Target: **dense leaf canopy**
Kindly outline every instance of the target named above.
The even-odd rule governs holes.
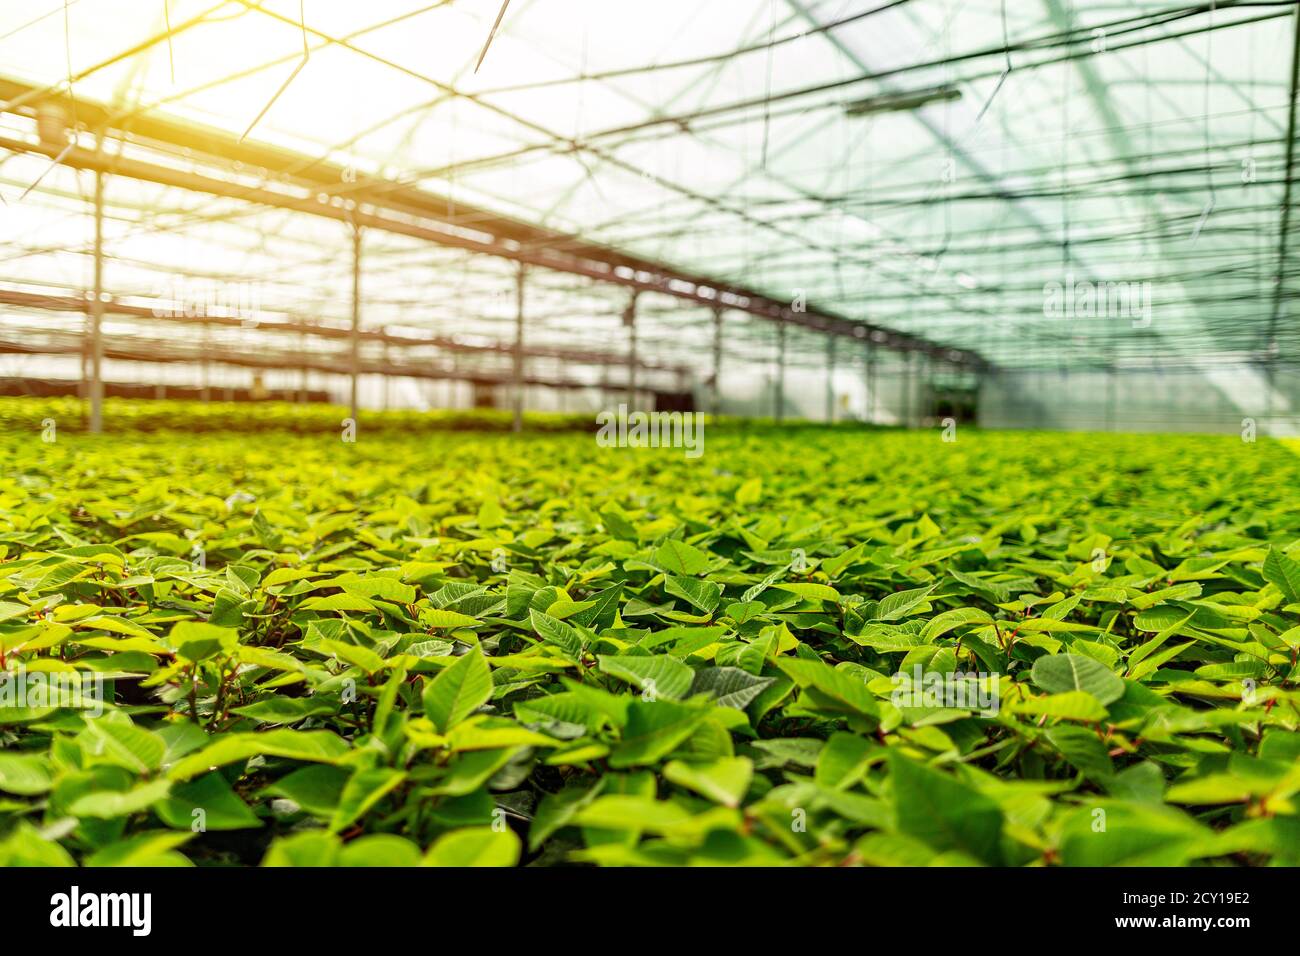
[[[954,864],[1300,863],[1300,697],[1294,685],[1300,637],[1300,519],[1291,504],[1300,458],[1277,442],[1213,438],[960,434],[718,427],[698,460],[676,450],[599,448],[590,434],[406,434],[378,413],[354,445],[329,434],[202,435],[174,405],[176,431],[95,438],[62,431],[42,442],[40,422],[62,406],[15,401],[0,411],[12,429],[0,435],[0,638],[9,695],[0,702],[0,863],[133,864]],[[104,679],[101,706],[37,706],[12,691],[37,675]]]

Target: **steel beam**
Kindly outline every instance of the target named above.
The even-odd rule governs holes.
[[[514,344],[471,345],[441,336],[408,336],[377,329],[369,330],[361,329],[357,337],[364,342],[378,342],[386,346],[413,348],[429,347],[457,354],[513,354]],[[242,317],[223,315],[196,315],[156,314],[153,308],[116,301],[111,295],[106,298],[105,309],[107,314],[189,326],[211,327],[240,328],[246,323]],[[34,293],[0,288],[0,304],[43,311],[89,313],[91,297],[88,292],[82,298]],[[581,364],[604,365],[624,365],[627,355],[614,352],[593,352],[545,346],[535,346],[524,350],[526,358],[546,358]],[[279,333],[333,340],[351,339],[351,327],[328,326],[304,321],[274,322],[259,322],[258,333]],[[687,369],[682,366],[639,361],[637,366],[643,371],[681,375]]]
[[[371,177],[352,175],[346,185],[347,201],[340,202],[344,168],[274,147],[239,141],[234,135],[215,128],[151,116],[134,117],[123,125],[108,107],[77,98],[77,111],[86,123],[127,134],[116,126],[129,125],[133,146],[153,141],[187,149],[198,161],[225,168],[232,160],[267,174],[261,185],[247,185],[122,157],[97,158],[75,148],[67,153],[23,140],[2,137],[0,148],[44,154],[75,168],[105,168],[129,178],[341,220],[355,218],[359,224],[471,251],[708,305],[721,304],[773,321],[784,321],[830,334],[860,339],[873,332],[881,333],[878,342],[900,351],[928,351],[950,362],[983,368],[988,362],[970,350],[945,347],[910,334],[853,320],[807,304],[807,312],[796,312],[788,305],[747,287],[722,282],[479,209],[460,205],[436,194]],[[14,101],[36,89],[11,80],[0,80],[0,100]],[[39,91],[38,99],[65,99],[60,94]],[[411,217],[438,224],[438,229],[414,224]],[[363,214],[366,205],[391,215]],[[23,106],[22,113],[31,114],[35,102]]]
[[[298,351],[254,352],[238,348],[214,348],[206,352],[195,346],[180,346],[163,339],[128,340],[106,337],[103,343],[104,356],[114,360],[163,365],[195,363],[205,356],[215,365],[258,370],[283,370],[304,369],[334,376],[347,376],[351,370],[347,356],[305,355]],[[8,330],[0,329],[0,354],[65,356],[76,358],[84,354],[84,334],[57,332],[48,334],[43,341],[37,341],[29,334],[6,336]],[[485,372],[468,374],[461,370],[436,367],[421,363],[387,370],[403,377],[440,381],[468,381],[490,386],[511,387],[515,380],[511,372]],[[562,389],[589,389],[590,382],[546,376],[524,375],[522,384]],[[380,374],[385,371],[381,365],[363,360],[358,367],[363,375]]]

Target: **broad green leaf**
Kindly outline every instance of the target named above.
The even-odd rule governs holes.
[[[958,627],[974,624],[991,624],[993,620],[991,616],[984,611],[974,608],[958,608],[940,614],[933,618],[926,624],[922,634],[923,639],[930,642]]]
[[[727,757],[704,763],[699,763],[674,760],[666,764],[663,770],[664,777],[671,782],[700,794],[708,799],[729,807],[737,807],[748,790],[753,772],[752,762],[746,757]]]
[[[652,764],[671,753],[691,735],[707,714],[702,709],[665,700],[650,702],[635,700],[628,705],[627,723],[624,728],[621,740],[608,757],[610,766],[619,768]]]
[[[437,867],[511,867],[517,865],[521,851],[521,845],[518,837],[509,829],[499,831],[491,827],[477,827],[458,830],[445,834],[436,841],[424,857],[421,865]]]
[[[170,780],[159,779],[142,784],[127,791],[100,791],[87,794],[73,801],[67,811],[75,816],[108,819],[125,816],[143,811],[167,796],[171,786]]]
[[[784,583],[772,585],[774,589],[785,591],[805,599],[815,601],[827,601],[835,603],[840,602],[840,593],[833,588],[825,585],[813,583]]]
[[[655,551],[654,558],[657,565],[674,574],[689,576],[701,574],[708,570],[710,564],[708,555],[699,549],[682,541],[668,539]]]
[[[433,679],[426,682],[422,695],[424,712],[440,733],[445,733],[486,703],[491,697],[493,686],[491,673],[480,649],[475,647],[440,672]]]
[[[213,743],[181,759],[167,770],[168,777],[174,780],[187,780],[205,771],[259,755],[280,757],[308,762],[335,763],[348,751],[348,745],[334,733],[323,730],[301,731],[279,729],[260,733],[233,733],[217,738]]]
[[[531,624],[535,632],[547,643],[559,648],[565,657],[576,662],[581,658],[583,647],[583,639],[579,632],[570,624],[534,610],[530,610],[529,615]]]
[[[1287,602],[1292,603],[1300,602],[1300,564],[1288,557],[1276,548],[1270,548],[1263,565],[1263,574],[1266,580],[1274,585],[1281,591]]]
[[[894,802],[899,830],[941,851],[951,850],[958,851],[984,863],[998,865],[1002,863],[1001,839],[1004,816],[997,803],[985,795],[945,774],[895,753],[891,753],[889,762]]]
[[[406,774],[402,771],[384,767],[369,769],[359,769],[346,782],[328,828],[333,832],[338,832],[348,827],[405,780]]]
[[[1106,718],[1107,710],[1097,697],[1088,692],[1076,690],[1053,693],[1043,697],[1029,698],[1017,703],[1014,707],[1015,714],[1088,722],[1097,722]]]
[[[1031,673],[1032,681],[1043,690],[1053,694],[1071,691],[1083,691],[1092,695],[1103,705],[1113,702],[1124,694],[1124,681],[1096,659],[1070,653],[1041,656],[1035,661]]]
[[[889,594],[879,601],[874,620],[889,621],[899,620],[918,611],[926,604],[928,597],[933,590],[933,586],[921,588],[909,589]]]
[[[0,752],[0,791],[26,796],[31,796],[47,792],[51,788],[53,781],[53,773],[45,756],[40,754],[25,754]]]
[[[702,669],[694,673],[689,692],[690,696],[705,694],[717,705],[742,711],[769,686],[775,681],[773,677],[758,677],[740,668],[730,667],[714,667]]]
[[[627,682],[642,692],[645,699],[661,696],[670,700],[678,700],[690,694],[695,673],[689,666],[667,655],[640,656],[621,656],[599,655],[598,666],[602,672]]]
[[[137,773],[146,773],[160,768],[166,751],[166,744],[159,736],[132,724],[127,719],[114,719],[107,716],[87,722],[87,732],[96,743],[98,750],[108,759]]]

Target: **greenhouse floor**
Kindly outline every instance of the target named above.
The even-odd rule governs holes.
[[[468,864],[1062,864],[1300,863],[1300,695],[1295,686],[1300,635],[1300,456],[1272,439],[1145,435],[874,431],[848,428],[714,428],[697,459],[677,449],[601,448],[592,432],[516,435],[422,429],[413,413],[365,416],[352,443],[330,409],[305,428],[286,410],[279,427],[231,434],[217,411],[112,405],[105,436],[79,434],[74,403],[9,400],[0,405],[0,660],[0,816],[17,822],[0,845],[0,863]]]

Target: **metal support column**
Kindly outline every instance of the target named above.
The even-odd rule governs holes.
[[[876,419],[877,391],[876,378],[876,358],[875,349],[868,341],[864,346],[866,401],[864,420],[870,424],[874,424]]]
[[[360,226],[353,224],[353,271],[350,349],[350,398],[351,418],[354,423],[358,421],[358,389],[359,367],[360,322],[361,269],[362,247],[362,231]]]
[[[834,402],[835,398],[834,385],[834,377],[836,358],[836,337],[828,334],[827,339],[826,407],[826,419],[830,424],[835,422],[835,411]]]
[[[875,424],[875,408],[877,399],[876,390],[876,362],[873,346],[869,343],[864,343],[864,353],[866,402],[864,420],[871,424]]]
[[[392,371],[390,351],[388,339],[385,337],[382,341],[382,360],[384,372],[383,377],[383,410],[388,411],[391,406],[391,391]],[[386,336],[388,328],[384,327],[379,330]]]
[[[200,393],[201,401],[206,404],[211,401],[210,378],[210,365],[208,357],[211,351],[211,335],[209,326],[205,323],[202,327],[201,348],[202,359],[201,364],[201,389]]]
[[[909,352],[904,355],[904,369],[901,402],[901,423],[904,428],[911,428],[913,424],[912,416],[913,412],[913,399],[912,390],[914,353]]]
[[[711,387],[712,391],[711,400],[711,411],[714,417],[721,415],[721,393],[720,378],[722,362],[722,355],[724,324],[722,308],[715,306],[713,311],[714,330]]]
[[[623,314],[623,323],[627,327],[629,335],[628,368],[628,389],[627,404],[629,410],[635,410],[637,406],[637,336],[636,319],[637,295],[634,291]]]
[[[1117,367],[1112,363],[1107,376],[1107,390],[1105,419],[1107,431],[1117,431],[1117,420],[1116,416],[1117,402]]]
[[[308,345],[306,336],[301,333],[298,337],[298,344],[300,355],[304,361],[304,365],[299,371],[299,386],[296,400],[300,403],[306,403],[308,400],[308,371],[305,364],[305,360],[308,353]]]
[[[777,328],[778,342],[777,375],[775,393],[775,411],[774,418],[778,423],[784,420],[784,397],[786,346],[786,329],[784,320],[778,320]]]
[[[524,397],[523,376],[524,352],[524,313],[526,268],[520,263],[517,274],[516,303],[516,323],[513,359],[513,415],[512,430],[517,433],[523,430],[523,401]]]
[[[925,375],[918,395],[917,412],[918,425],[926,425],[934,409],[934,383],[935,365],[933,356],[926,352],[925,358]]]
[[[89,393],[90,407],[89,430],[93,433],[101,433],[103,428],[102,407],[104,393],[102,373],[103,348],[102,323],[104,312],[103,267],[103,253],[104,173],[98,170],[95,175],[94,208],[93,298],[90,311],[90,364]]]

